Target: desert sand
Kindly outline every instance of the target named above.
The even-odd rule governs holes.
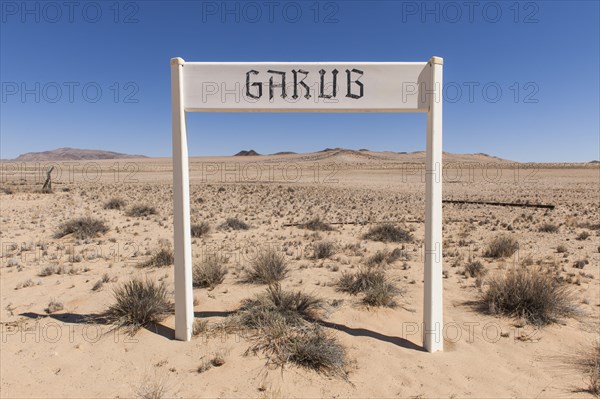
[[[192,223],[210,223],[211,233],[193,240],[193,260],[198,263],[206,253],[218,251],[228,257],[226,280],[212,289],[194,288],[196,317],[216,325],[238,309],[242,300],[265,290],[265,285],[243,283],[241,277],[257,250],[268,245],[284,253],[291,271],[281,285],[316,295],[328,304],[322,322],[346,349],[349,362],[345,379],[288,364],[283,369],[267,366],[263,355],[244,354],[250,345],[244,336],[224,333],[200,334],[187,343],[174,340],[174,315],[131,335],[105,324],[90,322],[90,315],[100,314],[113,302],[112,289],[136,275],[166,282],[172,296],[174,267],[139,267],[161,247],[172,244],[172,171],[170,158],[56,162],[52,193],[39,193],[49,163],[4,162],[1,200],[0,389],[2,398],[29,398],[136,397],[148,384],[161,384],[167,397],[303,398],[308,397],[459,397],[482,398],[515,397],[593,397],[586,391],[587,377],[564,362],[566,358],[597,340],[600,323],[600,192],[598,164],[520,164],[482,155],[445,155],[443,198],[553,204],[555,209],[444,204],[444,352],[432,354],[423,351],[420,330],[423,297],[424,153],[402,154],[387,152],[335,150],[320,153],[238,157],[192,157],[190,163]],[[486,286],[486,278],[523,263],[556,268],[575,294],[582,314],[540,328],[511,317],[488,314],[473,306]],[[378,250],[401,248],[405,255],[387,267],[405,291],[394,308],[364,306],[358,297],[336,290],[335,283],[342,273],[356,269]],[[91,216],[106,221],[108,232],[83,241],[71,236],[53,238],[61,222],[80,216]],[[410,231],[416,240],[409,244],[380,243],[361,238],[374,223],[390,221]],[[482,256],[488,243],[500,233],[517,238],[520,250],[512,257],[497,259]],[[310,248],[320,239],[335,243],[335,253],[327,259],[314,259]],[[489,273],[481,280],[461,274],[469,258],[481,261]],[[294,225],[318,217],[332,224],[334,231],[314,232]],[[228,231],[217,228],[228,217],[236,217],[252,226],[246,231]],[[144,217],[127,217],[125,210],[140,203],[155,207],[157,214]],[[200,373],[198,366],[218,353],[225,363]],[[125,200],[125,209],[104,209],[104,204],[113,197]],[[63,273],[41,276],[44,267],[63,266]],[[544,223],[557,225],[558,232],[539,232]],[[62,309],[47,313],[50,301],[62,303]],[[559,244],[567,247],[565,252],[557,252]],[[93,289],[104,277],[105,283]]]

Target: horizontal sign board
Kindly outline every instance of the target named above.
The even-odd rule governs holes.
[[[218,63],[184,62],[182,70],[183,109],[189,112],[242,112],[246,111],[281,112],[427,112],[429,100],[432,92],[431,68],[428,62],[376,63],[241,63]]]

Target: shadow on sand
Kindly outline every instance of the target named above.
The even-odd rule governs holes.
[[[367,337],[412,350],[424,352],[424,348],[404,338],[386,335],[370,330],[362,328],[352,328],[345,325],[321,320],[316,320],[321,326],[337,330],[356,337]],[[49,318],[66,323],[75,324],[93,324],[110,325],[110,323],[104,315],[100,314],[80,314],[70,313],[42,314],[31,312],[20,313],[21,316],[33,319]],[[143,328],[150,332],[157,334],[169,340],[175,340],[175,332],[173,328],[164,325],[160,323],[151,323],[143,327]],[[235,311],[199,311],[194,313],[194,317],[203,319],[215,317],[224,318],[233,315]]]
[[[319,324],[325,327],[331,328],[348,334],[352,336],[361,337],[368,337],[408,349],[422,352],[426,352],[424,348],[404,338],[386,335],[370,330],[362,328],[353,328],[342,324],[323,321],[318,321]]]

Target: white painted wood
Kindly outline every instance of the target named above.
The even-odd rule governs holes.
[[[442,228],[442,80],[443,59],[433,56],[428,63],[186,63],[180,58],[171,59],[171,68],[173,131],[173,172],[175,275],[175,337],[179,340],[190,341],[194,317],[193,306],[188,157],[185,112],[423,112],[427,112],[426,207],[424,278],[423,345],[428,352],[443,351]],[[281,74],[274,74],[268,70],[284,72],[286,77],[286,98],[282,97]],[[333,69],[338,71],[335,98],[331,86]],[[308,88],[294,83],[294,70],[298,80],[304,78]],[[320,84],[321,70],[325,71],[325,87]],[[247,82],[248,71],[252,71],[251,80]],[[256,98],[249,96],[249,88],[252,92]],[[357,80],[363,85],[361,92]]]
[[[177,340],[187,341],[191,339],[194,318],[192,280],[192,268],[189,195],[189,175],[186,124],[183,99],[186,88],[183,76],[184,61],[180,58],[172,58],[171,63],[172,119],[173,167],[173,197],[174,227],[174,253],[175,263],[174,267],[175,293],[175,336]]]
[[[429,63],[431,70],[431,80],[434,93],[429,92],[429,110],[427,116],[426,194],[425,231],[424,297],[423,330],[424,335],[423,339],[424,347],[428,352],[443,351],[443,304],[442,273],[442,83],[443,59],[433,56]]]
[[[364,63],[356,62],[334,63],[212,63],[186,62],[184,70],[186,89],[184,94],[185,110],[192,112],[388,112],[427,112],[428,105],[425,96],[419,94],[429,77],[428,64],[424,62],[406,63]],[[276,85],[282,84],[282,75],[267,72],[270,70],[284,72],[286,84],[286,98],[282,97],[282,89]],[[334,69],[338,71],[336,77],[336,98],[320,98],[319,94],[332,95]],[[247,76],[248,71],[257,71],[250,75],[250,93],[257,97],[260,83],[262,94],[258,100],[248,95]],[[359,96],[359,84],[355,82],[356,78],[365,87],[360,98],[349,97],[349,95]],[[321,91],[321,70],[325,71],[324,80],[326,90]],[[310,90],[310,99],[305,97],[307,90],[298,82],[302,80]],[[270,99],[270,84],[272,78],[274,98]],[[348,89],[348,71],[350,71],[350,93]],[[294,74],[295,70],[298,84],[294,85]],[[296,88],[296,98],[294,98],[294,88]]]

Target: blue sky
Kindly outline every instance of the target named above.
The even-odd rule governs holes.
[[[585,162],[600,158],[599,126],[600,12],[598,1],[475,2],[369,1],[168,1],[43,2],[1,1],[0,70],[2,89],[0,102],[1,158],[12,158],[24,152],[70,147],[102,149],[153,156],[171,156],[170,58],[179,56],[189,61],[426,61],[433,55],[444,57],[444,151],[458,153],[484,152],[516,161]],[[312,151],[330,147],[400,151],[424,150],[425,142],[425,114],[213,114],[187,114],[190,155],[225,155],[252,148],[263,154],[281,151]]]

